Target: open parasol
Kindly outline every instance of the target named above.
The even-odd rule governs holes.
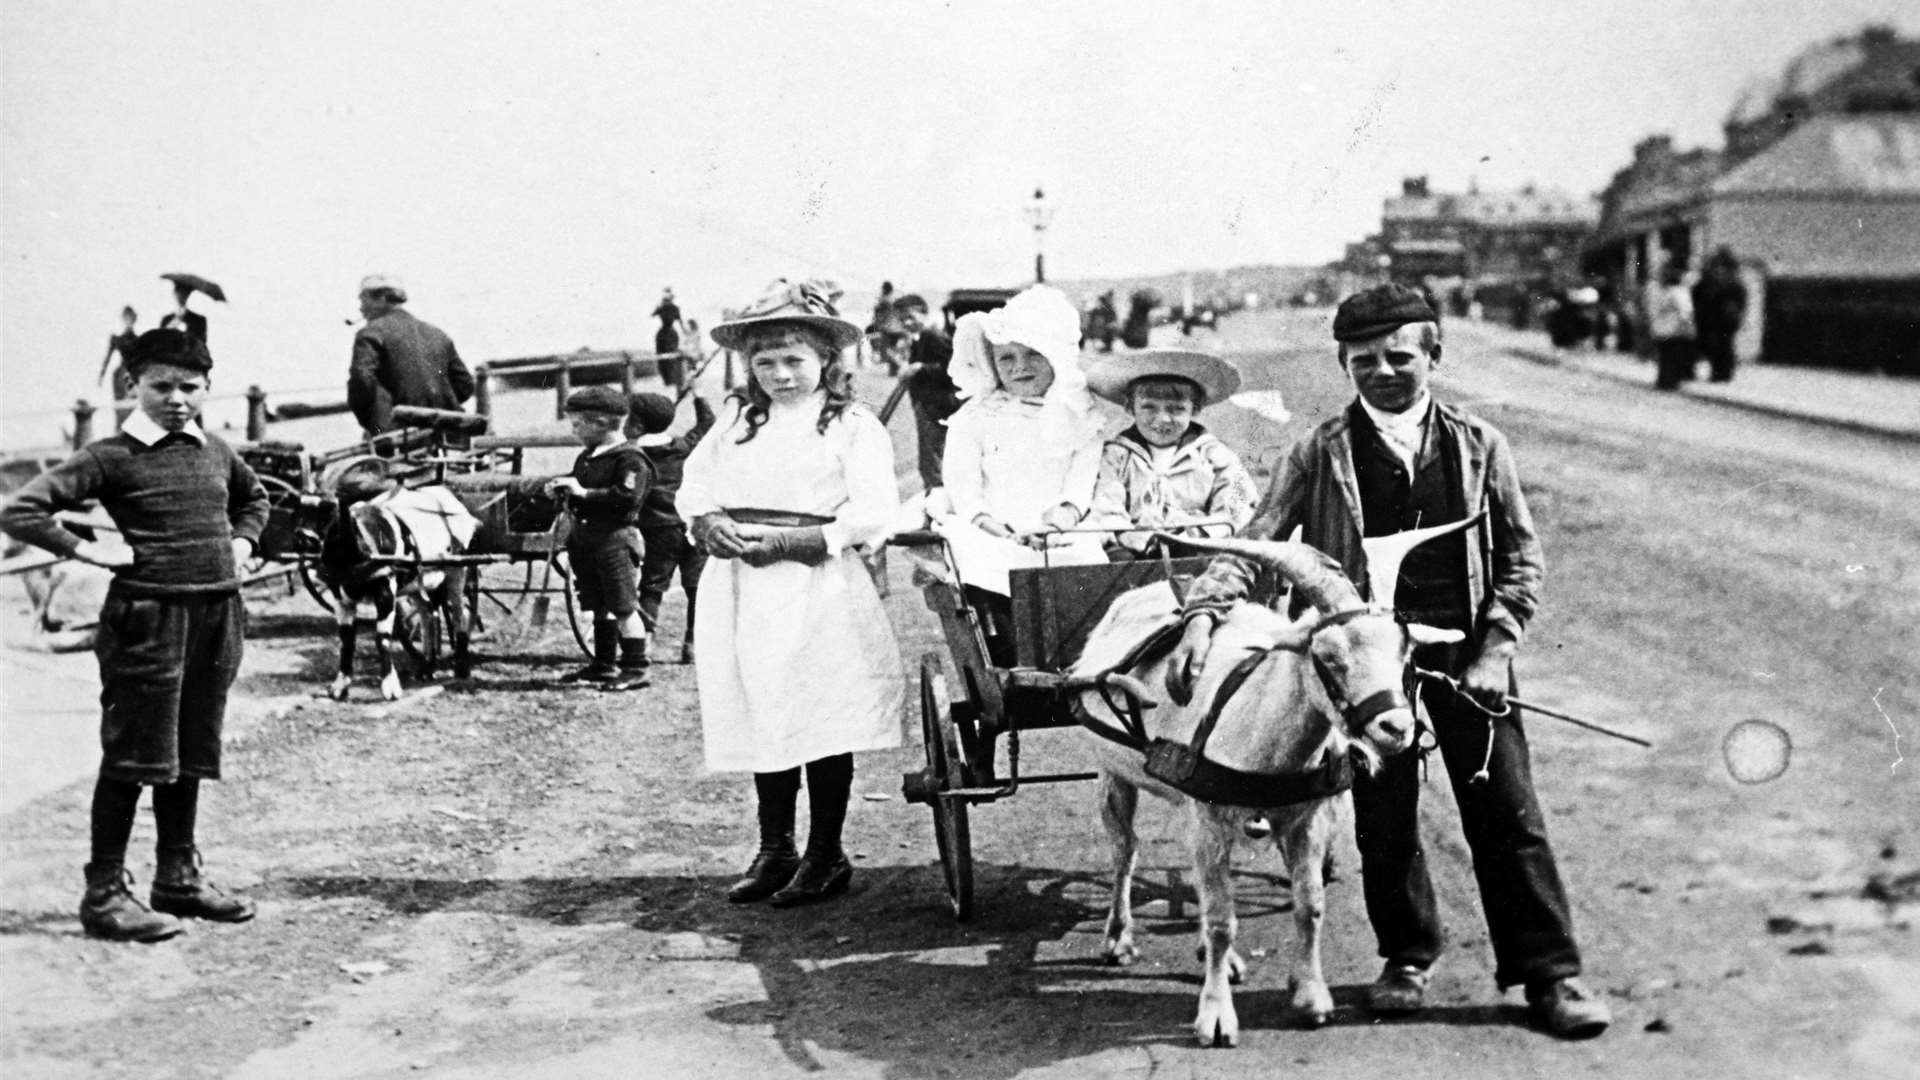
[[[159,276],[163,279],[173,282],[178,286],[204,293],[214,300],[225,303],[227,299],[222,288],[218,284],[198,275],[187,273],[166,273]]]

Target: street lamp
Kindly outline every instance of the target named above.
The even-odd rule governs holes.
[[[1026,212],[1035,234],[1036,249],[1034,269],[1036,283],[1045,283],[1044,254],[1044,233],[1050,221],[1053,211],[1046,203],[1043,189],[1036,187]]]

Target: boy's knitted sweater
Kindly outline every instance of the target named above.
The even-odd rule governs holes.
[[[187,433],[170,433],[148,445],[123,432],[87,446],[59,466],[28,483],[0,512],[0,527],[10,536],[66,557],[83,541],[53,517],[96,498],[134,553],[133,565],[116,570],[114,587],[130,595],[170,595],[238,589],[240,579],[230,542],[237,537],[257,542],[268,518],[269,498],[252,469],[224,442],[208,433],[203,444]]]

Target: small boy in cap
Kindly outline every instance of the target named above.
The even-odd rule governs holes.
[[[1238,455],[1195,420],[1202,407],[1233,395],[1240,383],[1239,371],[1229,361],[1203,351],[1162,349],[1108,356],[1088,369],[1089,389],[1126,409],[1135,423],[1105,443],[1087,525],[1120,528],[1162,529],[1200,521],[1220,522],[1201,529],[1204,535],[1235,536],[1252,518],[1260,493]],[[1114,558],[1144,555],[1152,542],[1150,532],[1117,533]]]
[[[244,629],[239,569],[251,556],[268,516],[268,497],[255,474],[226,443],[204,431],[196,420],[208,394],[211,359],[203,342],[178,329],[154,329],[138,336],[125,360],[138,406],[118,434],[93,443],[23,488],[0,514],[0,527],[11,537],[115,572],[100,615],[96,651],[102,686],[101,765],[91,804],[91,855],[79,917],[87,935],[113,940],[157,941],[182,932],[181,916],[240,923],[256,913],[251,901],[224,892],[202,876],[195,836],[199,783],[220,778],[222,724],[227,694],[241,663]],[[142,785],[151,785],[157,836],[156,869],[147,907],[133,895],[125,860]],[[127,547],[111,547],[80,538],[54,517],[94,499],[117,526]]]
[[[1523,985],[1531,1021],[1561,1039],[1600,1035],[1612,1020],[1606,1002],[1581,981],[1582,957],[1574,936],[1570,906],[1533,784],[1525,731],[1505,700],[1514,690],[1512,661],[1539,600],[1543,557],[1508,441],[1495,427],[1433,397],[1429,382],[1443,355],[1438,315],[1420,291],[1391,283],[1356,293],[1339,305],[1333,323],[1337,361],[1357,395],[1349,405],[1296,443],[1278,468],[1246,535],[1255,540],[1282,539],[1301,527],[1303,541],[1337,561],[1351,582],[1368,582],[1362,539],[1478,517],[1476,528],[1416,547],[1402,563],[1393,602],[1404,620],[1459,633],[1459,640],[1415,647],[1413,664],[1457,680],[1454,688],[1430,686],[1421,696],[1451,780],[1488,928],[1498,986]],[[1421,1010],[1444,937],[1419,827],[1420,756],[1404,753],[1355,781],[1351,797],[1368,913],[1385,966],[1365,998],[1375,1014],[1408,1014]],[[1279,602],[1276,584],[1241,559],[1218,556],[1187,590],[1183,639],[1170,658],[1169,693],[1187,699],[1208,660],[1213,629],[1236,601]]]
[[[624,691],[649,686],[646,630],[637,609],[637,571],[642,555],[639,516],[654,474],[644,454],[624,438],[622,430],[629,408],[626,396],[612,387],[594,386],[574,391],[565,402],[567,417],[583,448],[570,475],[549,481],[547,494],[566,500],[575,523],[566,543],[570,566],[581,608],[593,614],[593,661],[562,677],[562,681],[600,683],[605,691]]]
[[[688,454],[716,422],[711,404],[696,394],[693,398],[695,425],[681,436],[667,434],[677,412],[674,401],[658,393],[642,392],[631,399],[625,433],[646,456],[653,470],[653,481],[640,510],[639,527],[645,550],[638,585],[638,606],[648,637],[657,633],[659,610],[677,569],[687,600],[687,616],[679,662],[694,663],[694,608],[700,576],[708,555],[688,537],[685,523],[677,509],[676,498]]]

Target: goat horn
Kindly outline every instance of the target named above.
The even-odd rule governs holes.
[[[1390,609],[1394,606],[1400,569],[1405,557],[1415,547],[1429,540],[1461,531],[1477,523],[1483,515],[1475,516],[1444,525],[1415,529],[1385,536],[1366,538],[1362,540],[1372,601],[1377,605]]]
[[[1323,614],[1331,614],[1357,606],[1361,601],[1357,590],[1333,560],[1313,547],[1304,543],[1172,536],[1161,534],[1165,540],[1192,548],[1235,555],[1271,568],[1287,580]]]

